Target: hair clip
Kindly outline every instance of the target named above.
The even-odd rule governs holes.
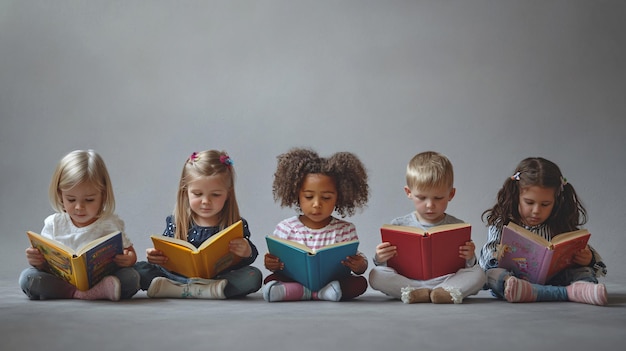
[[[519,172],[516,172],[513,176],[509,177],[513,180],[518,181],[520,180],[520,176],[521,172],[517,171]]]
[[[565,186],[566,184],[567,186],[568,182],[566,178],[562,176],[560,176],[561,184],[560,189],[561,187],[561,191],[563,191]]]
[[[193,152],[189,158],[189,161],[193,163],[194,162],[198,160],[199,158],[199,156],[197,152]]]
[[[233,165],[233,162],[229,155],[221,155],[220,158],[220,162],[225,165],[229,167]]]

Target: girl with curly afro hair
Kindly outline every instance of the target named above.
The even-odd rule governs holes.
[[[294,148],[279,156],[273,184],[274,199],[283,207],[296,208],[298,215],[285,219],[277,225],[273,235],[280,238],[297,242],[315,250],[334,243],[358,240],[355,226],[351,223],[333,216],[334,211],[342,217],[354,215],[356,209],[365,207],[369,197],[368,177],[365,167],[355,154],[347,152],[338,152],[327,158],[321,157],[313,150],[302,148]],[[367,281],[362,275],[367,270],[367,260],[364,254],[358,253],[341,262],[350,269],[352,274],[344,278],[330,282],[318,291],[311,291],[306,287],[281,274],[284,264],[279,258],[269,253],[265,255],[265,267],[273,273],[264,280],[263,296],[266,301],[323,300],[333,301],[350,300],[364,293],[368,286]]]

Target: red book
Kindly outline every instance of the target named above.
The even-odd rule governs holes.
[[[585,229],[577,230],[556,235],[549,241],[538,235],[514,223],[510,223],[503,228],[500,245],[498,250],[499,266],[513,272],[517,277],[528,280],[532,283],[544,284],[561,271],[574,265],[573,258],[574,254],[587,246],[591,234]]]
[[[465,259],[459,257],[459,247],[471,240],[471,225],[467,223],[441,225],[430,228],[426,231],[416,227],[404,226],[398,226],[386,224],[380,227],[382,242],[388,242],[397,247],[397,255],[387,261],[387,266],[393,268],[400,274],[411,279],[426,280],[456,272],[460,269],[465,267]]]

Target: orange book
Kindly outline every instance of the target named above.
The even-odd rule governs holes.
[[[210,237],[197,248],[187,241],[165,236],[152,235],[151,238],[155,249],[162,251],[164,255],[168,257],[168,261],[162,266],[168,270],[190,278],[202,278],[209,279],[228,268],[240,262],[241,258],[233,254],[229,249],[229,242],[236,238],[243,238],[243,225],[241,220],[228,227]]]
[[[398,226],[386,224],[380,227],[382,242],[388,242],[397,247],[397,255],[387,261],[387,266],[393,268],[400,274],[410,279],[427,280],[455,272],[465,267],[465,260],[459,256],[459,247],[471,240],[471,225],[467,223],[441,225],[430,228],[426,231],[416,227],[404,226]]]

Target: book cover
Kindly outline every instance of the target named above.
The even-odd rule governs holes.
[[[550,241],[514,223],[510,223],[503,228],[499,250],[498,266],[512,272],[518,277],[539,284],[544,284],[561,271],[574,265],[573,257],[576,252],[586,247],[591,234],[585,229],[578,230],[557,235]]]
[[[113,274],[118,268],[114,261],[115,256],[123,253],[123,244],[121,232],[114,232],[95,240],[75,251],[59,242],[42,236],[29,230],[27,234],[32,247],[37,248],[43,255],[52,273],[83,291],[88,290],[96,284],[106,276]]]
[[[387,261],[388,266],[395,269],[400,274],[411,279],[426,280],[456,272],[460,269],[465,267],[465,260],[459,256],[459,247],[471,240],[471,225],[467,223],[450,224],[433,227],[426,230],[415,227],[385,224],[380,229],[382,242],[388,242],[397,247],[397,255]]]
[[[162,251],[164,255],[168,257],[168,261],[162,266],[170,271],[190,278],[195,277],[210,279],[226,269],[240,262],[241,258],[229,251],[229,242],[234,239],[239,238],[243,238],[243,224],[241,220],[215,234],[206,240],[197,248],[187,241],[165,236],[152,235],[151,238],[155,249]]]
[[[350,269],[341,263],[346,257],[356,255],[359,243],[358,240],[351,241],[332,244],[316,250],[312,250],[305,245],[273,236],[266,236],[266,241],[269,252],[280,259],[284,264],[284,268],[281,273],[291,278],[310,289],[312,291],[316,291],[333,281],[349,276],[351,273]]]

